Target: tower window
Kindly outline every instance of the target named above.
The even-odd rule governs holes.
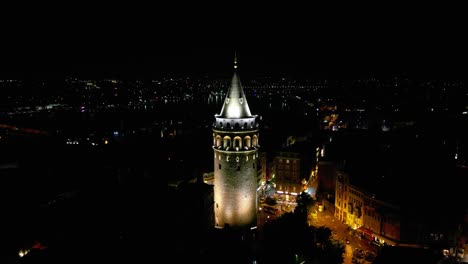
[[[221,164],[219,164],[219,170],[221,170]]]
[[[240,165],[237,165],[237,169],[235,170],[240,171]]]
[[[246,136],[244,139],[244,143],[245,147],[250,148],[251,146],[251,140],[250,136]]]
[[[231,138],[227,136],[224,137],[224,142],[223,146],[225,149],[229,147],[231,147]]]
[[[234,148],[240,148],[238,149],[242,148],[242,141],[241,137],[237,136],[234,138]]]
[[[253,168],[255,168],[255,163],[253,163]]]

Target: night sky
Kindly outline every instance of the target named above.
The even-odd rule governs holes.
[[[325,17],[314,20],[305,16],[299,21],[284,18],[273,21],[263,21],[250,25],[246,23],[224,27],[225,18],[216,25],[218,17],[204,18],[203,23],[182,22],[178,25],[171,24],[172,20],[132,22],[136,19],[119,20],[114,17],[105,17],[98,22],[85,20],[79,15],[71,24],[60,21],[36,21],[25,26],[8,28],[0,45],[0,77],[18,76],[49,77],[53,78],[71,75],[97,78],[114,76],[124,78],[152,77],[167,73],[190,73],[216,75],[223,75],[230,71],[233,52],[236,48],[240,51],[240,66],[244,74],[271,75],[275,73],[283,73],[312,78],[358,78],[373,75],[403,75],[420,77],[465,78],[467,56],[464,24],[451,18],[458,18],[455,13],[450,19],[434,14],[429,14],[423,19],[415,15],[412,21],[404,20],[397,14],[387,14],[381,18],[382,14],[376,13],[371,16],[363,17],[359,14],[342,17]]]
[[[277,73],[303,75],[322,78],[333,77],[359,77],[369,75],[388,75],[397,74],[428,77],[433,76],[463,78],[466,71],[466,63],[464,54],[455,49],[440,50],[427,46],[388,47],[393,45],[343,46],[336,44],[336,46],[320,47],[322,46],[278,47],[238,48],[240,55],[240,69],[245,73],[268,76]],[[179,73],[222,74],[230,71],[235,48],[205,47],[201,48],[185,47],[162,47],[158,46],[153,50],[121,49],[117,48],[76,50],[72,47],[68,50],[60,51],[43,49],[39,51],[13,51],[13,53],[2,54],[1,71],[5,77],[18,75],[51,76],[71,75],[96,77],[113,76],[127,78],[142,76],[156,76],[161,73]]]

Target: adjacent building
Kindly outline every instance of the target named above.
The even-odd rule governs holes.
[[[301,161],[299,153],[289,152],[278,152],[273,161],[273,173],[275,181],[277,193],[281,195],[284,195],[286,200],[289,200],[289,195],[295,196],[302,191],[303,187],[301,181],[302,183],[301,174]]]
[[[400,209],[398,206],[376,199],[374,195],[364,190],[359,186],[351,181],[349,175],[343,172],[337,172],[335,198],[335,217],[355,230],[356,230],[368,239],[373,240],[381,244],[397,245],[401,240],[400,233]]]

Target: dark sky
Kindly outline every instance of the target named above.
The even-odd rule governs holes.
[[[467,71],[466,62],[466,51],[446,44],[437,46],[430,43],[395,43],[390,41],[385,43],[359,42],[345,44],[335,43],[327,46],[321,45],[283,46],[239,47],[240,59],[239,57],[240,69],[245,73],[259,75],[282,73],[305,75],[348,77],[366,75],[394,74],[431,76],[438,75],[442,76],[463,77]],[[201,47],[181,46],[173,47],[163,46],[143,47],[88,47],[81,50],[74,45],[64,50],[58,50],[48,47],[35,50],[13,49],[2,54],[0,69],[3,75],[14,74],[25,74],[41,76],[82,75],[102,76],[109,75],[127,76],[156,75],[163,72],[182,73],[221,74],[231,71],[235,47]]]
[[[230,72],[234,48],[240,50],[240,66],[244,74],[263,75],[286,73],[309,77],[359,77],[369,75],[388,75],[401,74],[410,76],[466,78],[467,66],[466,29],[462,21],[430,20],[402,21],[395,15],[376,21],[377,13],[372,19],[362,18],[357,22],[355,17],[335,21],[328,17],[317,23],[306,18],[302,21],[286,23],[280,20],[272,24],[266,22],[250,26],[242,25],[227,28],[217,27],[215,19],[207,24],[211,27],[184,24],[180,27],[165,27],[160,23],[145,23],[146,27],[135,26],[124,21],[107,19],[105,23],[81,25],[82,20],[62,28],[55,22],[49,24],[31,25],[4,33],[0,47],[0,77],[16,76],[59,77],[70,75],[98,77],[110,76],[134,78],[156,76],[164,72],[183,73],[222,74]]]

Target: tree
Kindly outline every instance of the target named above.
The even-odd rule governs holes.
[[[265,201],[265,203],[271,206],[273,206],[277,204],[277,203],[276,199],[269,197],[267,197]]]
[[[344,244],[330,241],[331,231],[328,227],[308,227],[307,219],[303,217],[304,210],[296,208],[295,213],[286,213],[274,221],[267,223],[264,227],[265,248],[267,252],[263,256],[263,263],[293,263],[305,261],[307,263],[343,263]],[[307,201],[304,195],[300,201]],[[304,207],[304,204],[297,206]]]
[[[316,239],[318,243],[320,243],[324,244],[328,242],[330,240],[331,236],[332,233],[330,228],[323,226],[322,226],[315,230],[316,235]]]
[[[307,219],[307,215],[309,211],[312,207],[314,203],[314,201],[310,195],[306,192],[301,192],[297,197],[296,199],[297,205],[295,209],[295,212],[300,214]]]

